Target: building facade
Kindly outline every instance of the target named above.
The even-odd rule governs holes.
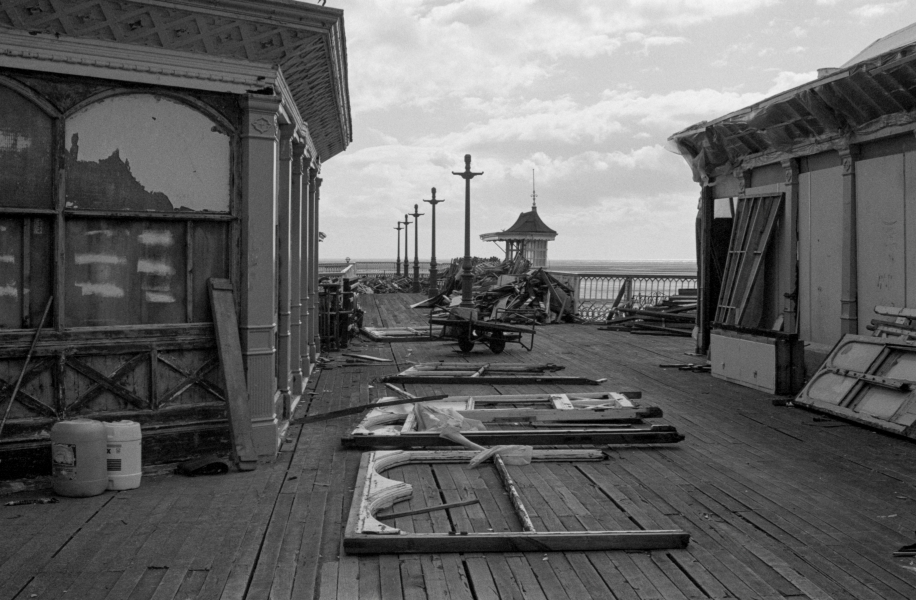
[[[317,254],[321,164],[346,148],[351,138],[343,12],[303,3],[279,1],[138,1],[77,0],[61,3],[11,0],[0,5],[0,407],[4,411],[46,307],[51,307],[0,438],[3,476],[14,476],[47,468],[48,429],[58,420],[79,417],[134,420],[142,423],[146,458],[156,460],[227,448],[227,400],[221,377],[207,288],[211,277],[233,282],[255,447],[260,455],[273,456],[317,357]]]
[[[670,137],[688,163],[701,190],[698,222],[701,293],[699,350],[709,350],[710,332],[742,310],[747,317],[733,320],[752,337],[795,336],[805,345],[811,367],[846,333],[867,334],[875,306],[916,306],[916,51],[916,26],[912,25],[879,40],[839,68],[821,69],[818,79],[725,116],[689,128]],[[726,266],[730,256],[753,251],[758,252],[757,265],[729,272]],[[750,216],[765,214],[771,218],[770,232],[762,221],[756,226]],[[750,211],[753,202],[768,208]],[[732,292],[743,288],[740,298]]]

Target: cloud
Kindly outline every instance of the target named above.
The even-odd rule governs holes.
[[[741,14],[748,14],[772,4],[777,0],[631,0],[624,2],[551,3],[532,0],[468,0],[452,2],[362,0],[347,7],[347,29],[352,105],[354,113],[381,110],[396,106],[411,106],[431,110],[469,95],[495,96],[519,92],[564,72],[563,61],[609,57],[628,42],[641,44],[644,52],[650,48],[688,43],[685,36],[660,30],[665,27],[682,31],[685,26]]]
[[[901,0],[896,2],[892,2],[872,4],[866,4],[851,10],[850,12],[854,17],[866,19],[881,17],[898,11],[907,5],[907,0]]]
[[[537,173],[538,180],[547,183],[562,181],[571,177],[584,177],[591,173],[620,169],[627,171],[668,169],[672,167],[683,168],[681,159],[665,149],[662,145],[656,144],[635,149],[627,152],[619,151],[604,152],[594,151],[582,152],[569,157],[552,157],[543,152],[538,152],[507,169],[508,176],[523,179],[529,175],[533,168]]]
[[[766,94],[707,89],[683,90],[660,94],[647,94],[631,89],[605,90],[599,99],[590,104],[579,103],[567,96],[549,100],[536,99],[528,100],[500,98],[488,101],[478,98],[468,99],[464,106],[489,118],[473,121],[461,130],[441,135],[427,135],[418,141],[419,145],[452,148],[476,148],[496,143],[527,142],[556,142],[565,144],[604,143],[615,135],[633,128],[654,128],[659,139],[665,139],[669,133],[701,120],[715,117],[740,108],[764,98]],[[780,82],[790,80],[791,74],[780,74]]]
[[[817,71],[799,73],[788,71],[780,71],[774,79],[773,85],[764,95],[768,97],[796,87],[803,84],[817,79]]]

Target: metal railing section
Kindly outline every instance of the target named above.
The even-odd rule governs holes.
[[[350,279],[354,279],[358,277],[357,265],[354,263],[319,263],[318,268],[318,276],[321,278],[330,278],[334,279],[339,278]]]
[[[678,294],[681,289],[697,287],[697,277],[685,275],[681,273],[580,273],[556,271],[548,272],[573,290],[575,312],[584,322],[603,322],[613,310],[623,307],[637,308],[654,305]]]

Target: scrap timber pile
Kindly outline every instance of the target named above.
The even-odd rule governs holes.
[[[518,275],[516,279],[483,291],[475,296],[475,305],[480,314],[489,316],[490,320],[514,323],[546,323],[569,322],[574,321],[573,291],[541,268],[529,273]]]
[[[679,293],[656,305],[639,307],[619,307],[612,312],[602,330],[619,331],[627,331],[638,334],[663,335],[670,335],[690,337],[696,321],[697,295],[695,289],[680,289]]]
[[[363,275],[359,277],[353,285],[353,290],[358,293],[365,294],[406,293],[410,292],[412,287],[412,279],[405,276],[383,275]],[[425,290],[428,286],[428,276],[420,276],[420,288]]]

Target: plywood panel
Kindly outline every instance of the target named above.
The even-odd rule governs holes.
[[[811,187],[804,191],[809,195],[808,203],[810,214],[800,217],[799,228],[800,246],[805,248],[807,255],[807,277],[801,280],[800,293],[807,305],[807,331],[802,338],[813,343],[834,344],[840,337],[841,254],[842,244],[842,172],[838,167],[810,172],[803,175]]]
[[[904,154],[896,154],[862,161],[856,164],[858,276],[858,305],[859,333],[867,334],[866,325],[870,323],[875,305],[902,306],[906,303],[905,271]]]
[[[710,359],[712,376],[753,388],[775,393],[777,388],[776,375],[776,347],[772,343],[760,342],[717,335],[712,335],[710,339]]]

